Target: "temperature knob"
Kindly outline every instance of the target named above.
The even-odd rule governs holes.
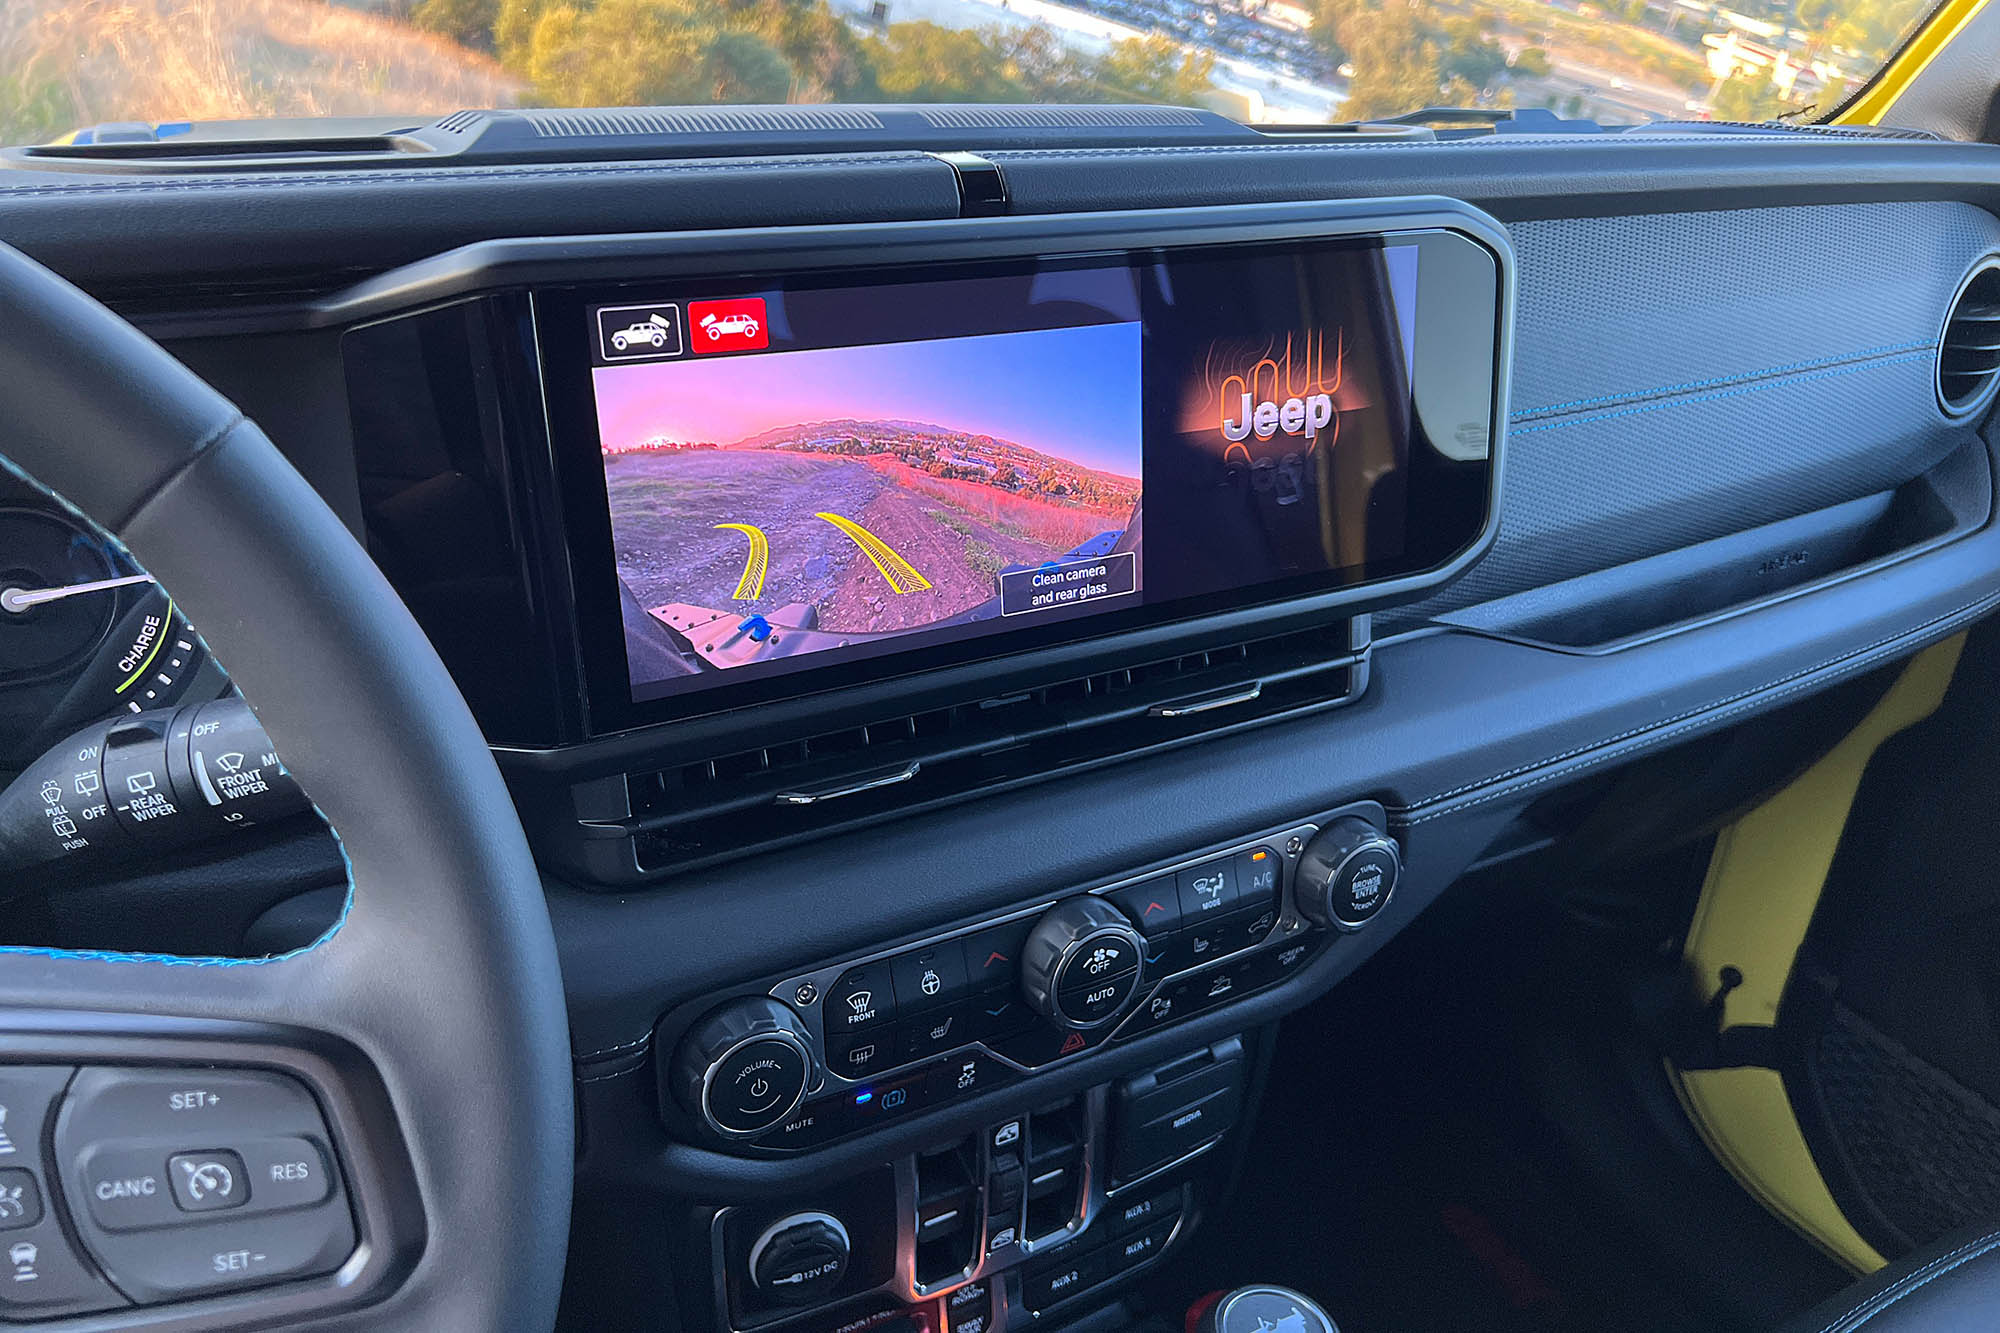
[[[708,1014],[681,1042],[674,1065],[675,1091],[687,1109],[701,1116],[713,1131],[728,1137],[755,1135],[780,1124],[799,1104],[807,1092],[813,1066],[809,1033],[793,1010],[769,997],[747,997],[729,1002]]]
[[[1110,903],[1090,895],[1066,900],[1043,915],[1030,932],[1022,951],[1022,987],[1030,1006],[1061,1027],[1085,1031],[1106,1025],[1123,1013],[1138,992],[1144,943],[1130,921]]]
[[[1299,911],[1316,924],[1345,932],[1358,931],[1370,922],[1389,901],[1401,873],[1400,850],[1394,840],[1361,817],[1348,816],[1333,821],[1307,844],[1298,864],[1296,887]]]

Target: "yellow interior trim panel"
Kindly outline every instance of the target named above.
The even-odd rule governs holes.
[[[1884,741],[1936,712],[1949,685],[1965,640],[1962,634],[1920,653],[1855,730],[1791,784],[1720,834],[1684,949],[1684,961],[1702,999],[1709,1000],[1722,988],[1722,968],[1735,967],[1743,979],[1723,998],[1722,1025],[1775,1026],[1781,999],[1819,899],[1867,764]],[[1859,1272],[1880,1268],[1885,1261],[1843,1218],[1811,1157],[1777,1072],[1759,1069],[1676,1071],[1671,1069],[1681,1101],[1718,1158],[1770,1210]]]
[[[1906,44],[1861,91],[1826,122],[1837,125],[1880,125],[1888,111],[1930,64],[1983,9],[1989,0],[1944,0]]]

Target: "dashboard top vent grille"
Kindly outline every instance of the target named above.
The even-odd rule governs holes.
[[[987,106],[965,107],[940,106],[924,108],[920,115],[934,127],[944,129],[1075,129],[1124,127],[1199,126],[1207,123],[1199,113],[1182,108],[1155,106],[1113,107],[1037,107]]]
[[[880,130],[886,127],[878,115],[862,109],[829,107],[704,108],[567,111],[527,111],[514,113],[529,122],[537,136],[547,138],[575,138],[697,135],[772,132]]]
[[[1991,255],[1980,261],[1965,279],[1952,306],[1943,331],[1937,367],[1937,391],[1940,408],[1953,420],[1965,420],[1986,411],[2000,386],[2000,255]]]
[[[1069,774],[1352,701],[1366,687],[1366,620],[1336,623],[1050,682],[820,734],[770,739],[759,747],[592,783],[576,790],[577,820],[567,847],[550,849],[588,881],[611,883],[661,876]]]
[[[462,134],[478,128],[488,120],[487,112],[474,110],[456,112],[436,122],[434,128],[445,133]]]

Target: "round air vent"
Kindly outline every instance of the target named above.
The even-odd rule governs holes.
[[[1944,413],[1955,420],[1969,418],[1986,410],[2000,385],[2000,256],[1987,256],[1972,269],[1960,287],[1943,330],[1937,369],[1937,398]]]

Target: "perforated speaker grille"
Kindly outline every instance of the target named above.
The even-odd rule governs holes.
[[[1071,129],[1133,127],[1198,126],[1205,123],[1198,113],[1178,108],[1145,106],[1133,107],[980,107],[936,107],[923,109],[920,114],[932,127],[944,129]]]
[[[859,130],[880,130],[885,127],[878,115],[861,109],[828,107],[767,107],[745,108],[716,107],[710,108],[562,111],[529,111],[516,113],[530,124],[537,135],[546,138],[731,134],[736,133]]]

